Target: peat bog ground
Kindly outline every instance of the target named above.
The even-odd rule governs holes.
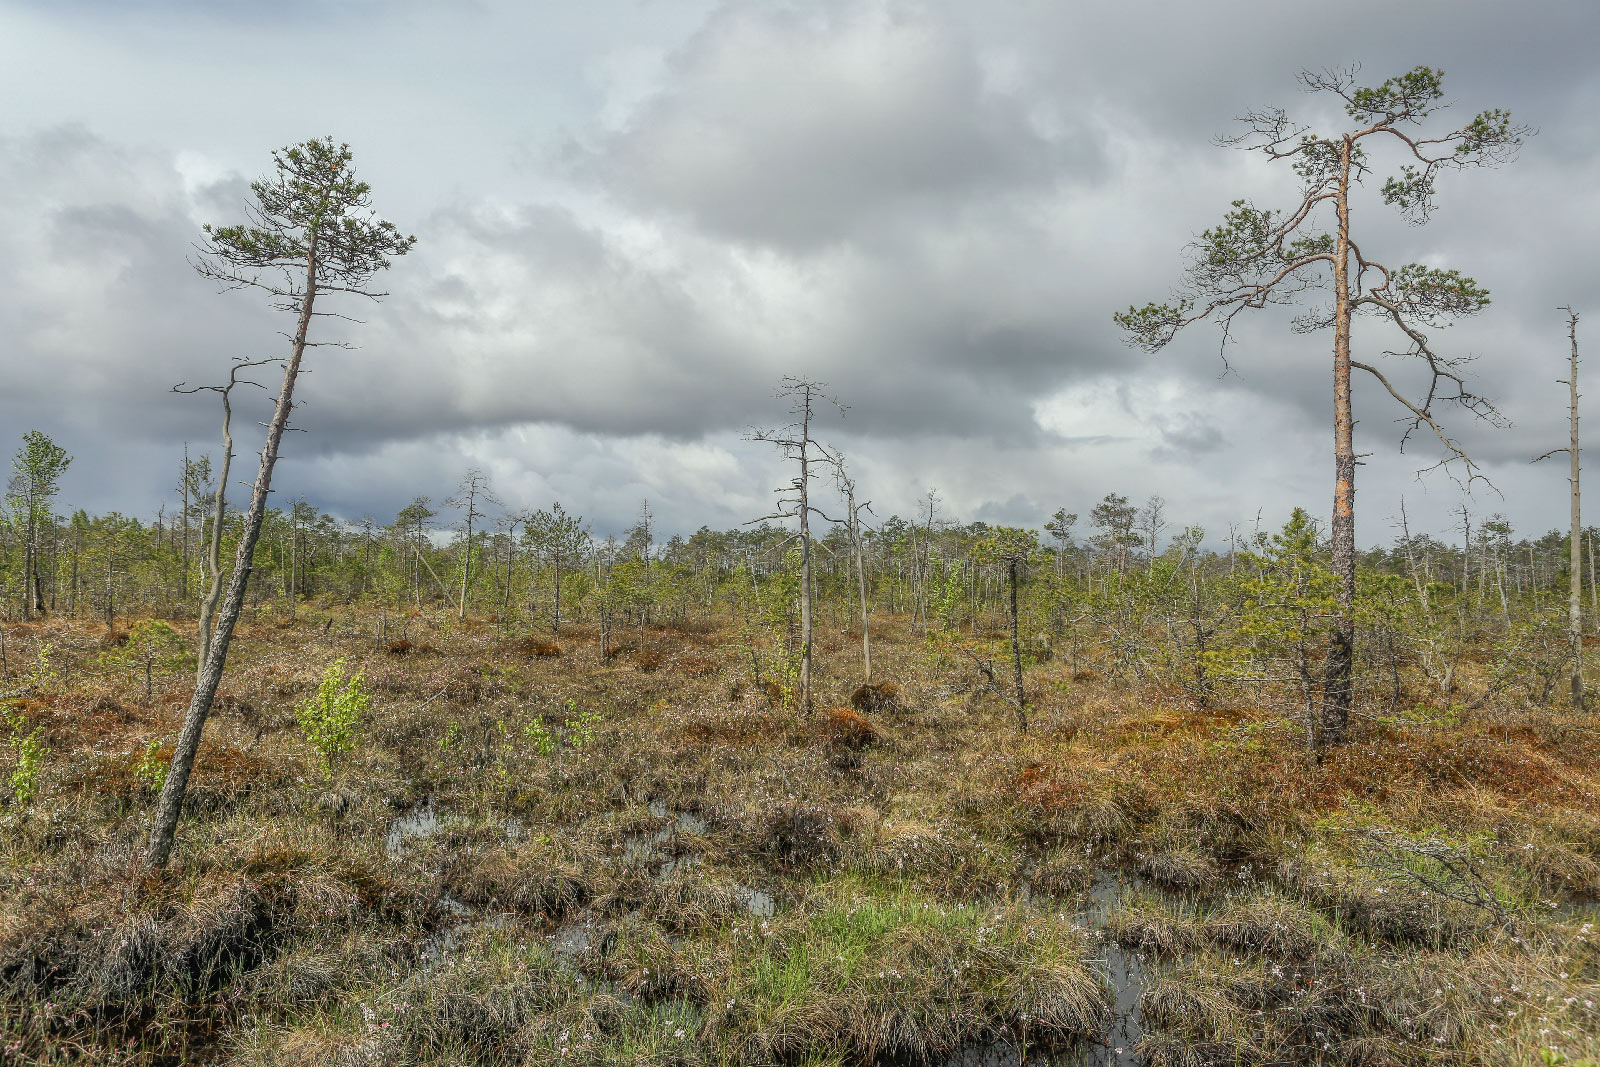
[[[755,679],[733,628],[658,625],[619,635],[620,651],[602,663],[594,631],[577,626],[535,639],[508,623],[419,616],[380,643],[370,619],[332,608],[242,628],[189,791],[172,869],[159,879],[139,869],[159,777],[189,696],[184,668],[136,675],[108,659],[103,631],[67,622],[6,625],[12,716],[43,746],[35,796],[0,807],[0,1062],[118,1064],[939,1064],[1577,1064],[1600,1057],[1600,734],[1592,717],[1555,708],[1417,706],[1359,718],[1351,741],[1311,764],[1296,726],[1240,694],[1199,711],[1182,694],[1049,660],[1029,666],[1030,730],[979,685],[971,664],[897,619],[876,624],[875,693],[856,693],[859,658],[851,633],[827,632],[819,646],[817,711],[804,717]],[[326,769],[297,726],[295,711],[337,657],[363,672],[371,700],[350,752]],[[47,644],[49,672],[22,673]]]

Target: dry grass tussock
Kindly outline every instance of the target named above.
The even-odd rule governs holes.
[[[1600,742],[1586,720],[1509,703],[1463,715],[1362,718],[1352,743],[1313,764],[1294,725],[1235,692],[1209,710],[1054,660],[1029,667],[1031,731],[903,620],[885,620],[873,664],[885,681],[861,687],[856,647],[846,642],[817,662],[818,712],[804,717],[770,676],[756,680],[734,634],[695,622],[617,633],[604,663],[592,628],[563,627],[559,657],[514,622],[419,616],[378,644],[372,621],[337,612],[280,627],[268,617],[243,628],[191,787],[174,868],[164,880],[142,876],[136,861],[189,689],[188,668],[157,670],[153,688],[105,655],[100,629],[53,621],[5,629],[14,667],[50,642],[58,675],[10,702],[12,716],[46,747],[31,802],[16,803],[4,782],[15,757],[0,751],[0,1061],[170,1064],[923,1063],[994,1040],[1060,1050],[1104,1031],[1112,1015],[1092,925],[1146,961],[1141,1054],[1149,1064],[1505,1064],[1600,1057]],[[350,749],[325,767],[297,726],[295,711],[336,657],[364,672],[372,703]]]

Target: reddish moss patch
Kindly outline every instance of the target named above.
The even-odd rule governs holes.
[[[869,720],[857,712],[847,708],[840,707],[828,710],[823,716],[823,728],[826,739],[832,744],[856,751],[881,743],[882,736]]]

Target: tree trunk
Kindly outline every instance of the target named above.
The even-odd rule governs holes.
[[[812,572],[809,522],[808,465],[810,399],[809,394],[806,398],[802,422],[799,489],[800,497],[799,517],[801,546],[801,600],[800,607],[801,621],[800,706],[802,715],[809,715],[812,709],[811,676],[812,662]]]
[[[280,392],[261,455],[261,464],[244,524],[225,601],[221,607],[212,644],[175,747],[173,759],[157,807],[144,864],[154,871],[164,870],[170,858],[182,803],[204,726],[221,679],[233,631],[243,607],[255,551],[265,513],[272,473],[292,407],[292,394],[306,344],[316,291],[316,241],[313,233],[298,323]]]
[[[1334,266],[1335,316],[1334,371],[1335,454],[1336,480],[1331,528],[1332,568],[1337,580],[1337,609],[1326,660],[1318,744],[1324,747],[1345,741],[1353,699],[1355,569],[1354,502],[1356,462],[1353,443],[1350,346],[1351,313],[1348,276],[1349,238],[1349,213],[1348,194],[1352,144],[1348,138],[1344,141],[1341,158],[1341,174],[1336,204],[1338,220]]]
[[[182,501],[182,563],[180,587],[181,599],[187,602],[190,548],[189,525],[190,501],[189,491],[190,481],[190,467],[187,446],[185,442],[181,485]]]
[[[23,621],[30,621],[33,616],[33,572],[34,568],[33,545],[33,523],[30,515],[27,538],[24,548],[24,572],[22,588],[23,600]]]
[[[226,490],[228,485],[233,455],[233,439],[231,433],[231,404],[228,390],[221,391],[224,414],[222,428],[223,450],[213,509],[211,534],[204,548],[203,566],[208,582],[208,587],[200,605],[197,632],[198,653],[196,682],[198,690],[208,660],[213,638],[213,624],[223,587],[220,565],[222,540],[226,513]]]
[[[465,609],[472,556],[472,506],[469,502],[465,536],[463,569],[460,593],[458,600],[458,621],[465,619]]]
[[[852,490],[849,495],[847,502],[850,512],[851,535],[854,550],[856,571],[862,626],[862,640],[864,683],[870,685],[872,678],[869,599],[864,570],[864,553],[861,539],[859,519]]]
[[[114,633],[114,557],[109,542],[107,548],[106,573],[106,594],[105,617],[106,628],[108,637]]]
[[[1578,349],[1576,336],[1577,314],[1569,309],[1570,364],[1569,387],[1570,532],[1569,619],[1572,662],[1571,700],[1572,706],[1581,710],[1584,706],[1582,625],[1581,520]]]
[[[1026,732],[1028,726],[1019,637],[1018,584],[1018,573],[1019,561],[1014,557],[1008,560],[1009,590],[1009,624],[1016,708],[1019,730]]]

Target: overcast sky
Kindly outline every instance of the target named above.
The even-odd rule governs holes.
[[[274,488],[342,516],[387,521],[414,496],[448,497],[467,467],[483,467],[507,507],[567,505],[604,533],[625,528],[646,498],[666,531],[731,526],[764,514],[784,473],[770,447],[742,440],[745,430],[788,421],[774,390],[786,373],[820,379],[849,410],[823,413],[818,434],[845,451],[877,514],[907,513],[933,487],[948,518],[1040,526],[1059,506],[1085,514],[1107,492],[1166,498],[1169,517],[1225,539],[1229,521],[1279,523],[1296,503],[1324,517],[1332,504],[1331,337],[1294,335],[1286,314],[1264,313],[1237,332],[1223,377],[1216,330],[1200,324],[1155,357],[1124,346],[1111,313],[1167,295],[1181,279],[1184,246],[1239,197],[1285,206],[1297,190],[1285,166],[1214,144],[1244,110],[1278,104],[1325,130],[1341,115],[1298,89],[1296,71],[1360,63],[1372,83],[1424,63],[1446,71],[1447,127],[1496,106],[1540,130],[1509,167],[1446,174],[1432,222],[1411,228],[1369,197],[1353,216],[1369,258],[1458,267],[1494,292],[1492,307],[1437,338],[1444,352],[1475,356],[1473,382],[1512,422],[1503,430],[1446,414],[1503,495],[1413,475],[1438,457],[1424,440],[1399,453],[1394,405],[1364,381],[1357,385],[1358,541],[1387,541],[1403,497],[1414,522],[1442,531],[1461,502],[1537,533],[1565,522],[1565,462],[1527,463],[1565,440],[1565,303],[1589,313],[1579,339],[1599,353],[1600,75],[1592,61],[1600,14],[1592,0],[1295,3],[825,2],[286,0],[0,0],[0,447],[9,454],[29,427],[46,430],[74,455],[61,503],[148,516],[173,495],[182,451],[217,451],[215,399],[168,389],[225,378],[229,359],[281,353],[286,319],[249,292],[218,293],[189,267],[201,224],[242,221],[248,182],[268,170],[272,148],[326,134],[350,144],[379,211],[419,240],[382,280],[391,294],[345,334],[358,348],[315,350]],[[1361,321],[1355,348],[1414,386],[1377,323]],[[241,416],[244,452],[259,433]],[[265,391],[246,412],[265,419]]]

